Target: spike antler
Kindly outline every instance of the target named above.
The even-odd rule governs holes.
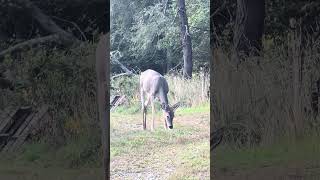
[[[181,102],[179,102],[175,104],[171,107],[172,111],[174,111],[181,106]]]

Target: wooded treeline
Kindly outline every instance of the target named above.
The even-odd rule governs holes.
[[[150,68],[165,74],[171,69],[182,70],[184,65],[183,54],[183,47],[181,41],[191,37],[191,41],[187,45],[192,45],[192,54],[188,54],[192,59],[191,67],[195,72],[199,71],[200,67],[208,67],[210,55],[209,50],[209,19],[209,1],[205,0],[185,1],[186,17],[189,25],[181,24],[183,14],[181,9],[183,1],[173,0],[146,0],[140,1],[136,0],[128,2],[123,0],[115,1],[111,1],[111,42],[112,46],[111,51],[119,51],[123,57],[118,60],[131,70],[136,71],[142,71]],[[120,66],[112,66],[111,72],[116,73],[121,72]],[[190,62],[191,58],[186,60]]]

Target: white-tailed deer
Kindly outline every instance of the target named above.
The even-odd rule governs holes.
[[[180,106],[180,103],[177,103],[171,107],[169,105],[167,95],[169,91],[168,83],[167,82],[165,78],[159,73],[153,70],[149,69],[141,73],[140,78],[140,93],[142,106],[143,118],[143,129],[146,130],[146,119],[147,107],[150,102],[151,102],[152,110],[152,117],[151,130],[154,130],[154,113],[155,108],[154,105],[154,101],[157,97],[159,99],[161,104],[161,108],[163,112],[164,118],[165,116],[164,126],[167,130],[168,126],[171,130],[173,127],[173,123],[174,113],[176,109]],[[148,100],[144,101],[144,96],[147,95],[147,99]]]

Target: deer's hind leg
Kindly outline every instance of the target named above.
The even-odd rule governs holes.
[[[155,101],[154,96],[150,96],[150,98],[152,109],[152,119],[151,126],[151,130],[154,131],[154,116],[155,112],[154,99]]]
[[[147,107],[145,106],[144,97],[144,93],[142,89],[140,90],[141,102],[142,106],[143,120],[143,130],[146,130],[146,119]]]
[[[143,103],[142,102],[143,113],[144,117],[143,115],[143,129],[146,130],[146,121],[147,107],[149,105],[151,97],[149,96],[147,96],[147,100]]]

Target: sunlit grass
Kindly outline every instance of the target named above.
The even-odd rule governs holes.
[[[147,123],[147,131],[142,130],[142,112],[130,114],[119,111],[111,113],[111,162],[118,164],[123,165],[123,161],[135,162],[122,167],[121,174],[126,174],[126,171],[135,172],[143,172],[150,168],[157,169],[157,173],[165,173],[168,163],[175,170],[169,174],[163,174],[170,179],[197,179],[201,178],[208,179],[209,177],[210,160],[209,143],[209,124],[202,121],[209,122],[209,105],[205,103],[201,105],[190,107],[184,107],[178,108],[174,122],[174,129],[170,130],[166,130],[162,127],[160,106],[155,117],[157,122],[154,131],[150,131],[149,127],[152,113],[148,110]],[[110,168],[117,169],[113,173],[117,174],[120,165],[116,165]],[[144,169],[145,166],[149,168]]]

